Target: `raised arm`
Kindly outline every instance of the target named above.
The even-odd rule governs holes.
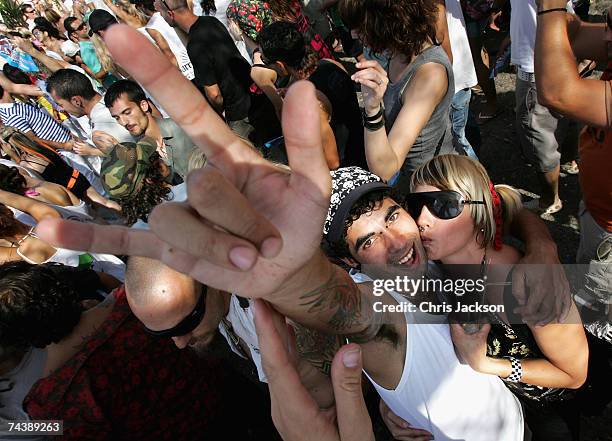
[[[58,219],[62,217],[60,215],[55,209],[48,205],[30,198],[12,193],[0,189],[0,203],[15,208],[28,214],[34,218],[38,222],[47,219]]]
[[[46,67],[53,72],[55,72],[61,69],[67,68],[71,65],[67,62],[58,60],[50,57],[44,53],[34,48],[30,41],[19,37],[14,37],[13,40],[18,47],[25,52],[41,63]]]
[[[582,78],[578,75],[576,59],[592,59],[602,62],[607,62],[606,29],[604,24],[594,24],[582,23],[578,17],[560,11],[538,15],[538,21],[535,54],[535,70],[539,101],[546,106],[569,117],[593,126],[610,127],[612,110],[612,96],[609,82]],[[564,0],[538,0],[539,10],[547,10],[566,7]]]
[[[374,131],[364,129],[365,137],[367,163],[371,171],[387,181],[400,170],[409,152],[417,138],[429,120],[435,109],[447,92],[448,84],[448,78],[445,67],[436,63],[428,63],[419,68],[402,96],[402,107],[388,135],[384,126]],[[369,117],[378,114],[387,85],[389,81],[387,74],[377,61],[366,61],[358,63],[357,68],[362,69],[352,76],[353,80],[361,84],[366,113]]]

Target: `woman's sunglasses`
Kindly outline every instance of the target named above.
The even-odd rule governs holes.
[[[420,215],[425,205],[432,214],[440,219],[446,220],[453,219],[460,215],[463,210],[464,205],[469,204],[484,205],[485,201],[473,201],[465,200],[461,194],[452,190],[443,191],[412,193],[407,196],[406,201],[408,209],[413,218],[417,219]]]

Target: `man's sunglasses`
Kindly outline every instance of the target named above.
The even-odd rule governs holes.
[[[420,215],[425,205],[432,214],[440,219],[446,220],[453,219],[460,215],[465,204],[485,205],[485,201],[473,201],[465,200],[461,194],[452,190],[440,191],[416,193],[412,193],[407,196],[406,201],[408,209],[413,218],[417,219]]]
[[[151,335],[159,337],[180,337],[188,334],[194,330],[201,322],[205,314],[205,308],[207,288],[204,285],[197,303],[191,313],[175,326],[169,329],[157,331],[155,331],[145,327],[145,331]]]

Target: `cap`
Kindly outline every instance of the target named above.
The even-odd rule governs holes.
[[[382,181],[380,177],[357,166],[336,169],[338,170],[330,172],[332,177],[332,194],[327,216],[324,225],[323,231],[325,236],[329,242],[334,243],[340,240],[344,231],[345,220],[354,204],[363,196],[374,191],[392,188]]]
[[[102,9],[94,9],[89,16],[88,22],[90,29],[88,35],[91,36],[101,30],[106,30],[110,26],[118,23],[115,17],[107,11]]]
[[[137,143],[128,142],[115,145],[109,154],[104,159],[101,166],[101,171],[102,183],[110,198],[115,200],[127,198],[139,192],[142,187],[145,175],[147,170],[151,164],[150,159],[151,155],[156,152],[156,143],[151,138],[145,138]]]

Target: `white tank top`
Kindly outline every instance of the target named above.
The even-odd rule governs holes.
[[[166,40],[177,61],[182,74],[190,81],[195,77],[193,66],[187,52],[187,49],[178,36],[176,32],[163,18],[159,12],[156,12],[150,19],[146,26],[137,30],[150,39],[152,39],[146,30],[148,28],[158,31]]]
[[[393,412],[408,422],[413,427],[429,431],[437,441],[453,441],[457,440],[474,441],[521,441],[524,435],[524,422],[520,403],[497,376],[482,374],[475,371],[468,365],[461,364],[455,354],[448,324],[414,324],[424,322],[421,318],[417,319],[415,313],[405,312],[407,330],[406,353],[402,376],[395,390],[388,390],[378,385],[368,376],[381,397]],[[400,304],[408,301],[397,293],[389,292]],[[362,274],[358,282],[365,281]]]

